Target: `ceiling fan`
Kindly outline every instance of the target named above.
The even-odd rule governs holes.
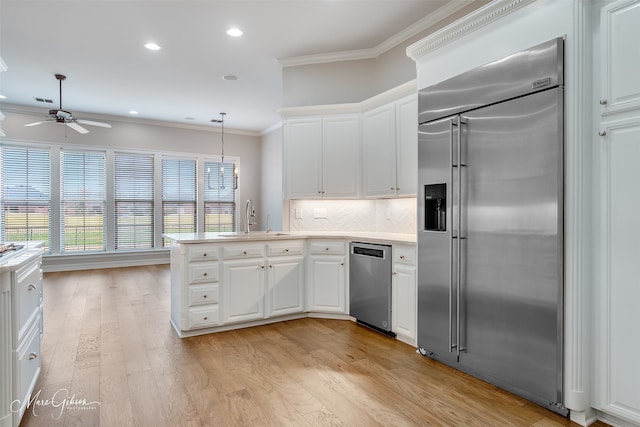
[[[60,93],[59,109],[49,109],[49,119],[26,124],[23,126],[34,126],[49,122],[53,122],[65,124],[69,127],[82,134],[90,133],[88,130],[79,124],[111,128],[111,124],[81,119],[76,119],[71,112],[62,109],[62,81],[66,79],[66,76],[61,74],[55,74],[56,79],[59,81]]]

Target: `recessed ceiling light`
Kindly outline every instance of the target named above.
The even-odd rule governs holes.
[[[238,77],[235,75],[226,75],[222,77],[225,80],[229,81],[233,81],[238,80]]]
[[[230,36],[235,37],[239,37],[243,35],[243,32],[239,29],[234,27],[229,29],[228,29],[226,33]]]
[[[6,99],[7,97],[3,95],[0,94],[0,99]]]
[[[161,49],[161,48],[158,44],[151,42],[144,44],[144,47],[150,50],[152,50],[156,51]]]
[[[138,113],[138,112],[134,110],[132,110],[128,112],[130,113],[128,114],[137,115]]]

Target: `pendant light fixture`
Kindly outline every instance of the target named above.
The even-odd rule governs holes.
[[[221,159],[219,171],[220,177],[220,184],[219,189],[225,189],[224,164],[224,119],[227,113],[223,112],[220,112],[220,119],[212,119],[211,122],[216,123],[221,123]],[[238,184],[238,170],[235,161],[232,165],[232,171],[233,175],[232,182],[232,188],[236,191]],[[211,188],[211,184],[209,181],[209,188]]]

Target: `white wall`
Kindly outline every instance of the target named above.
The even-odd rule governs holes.
[[[277,129],[264,135],[261,144],[261,161],[262,165],[261,182],[261,193],[262,199],[260,212],[258,212],[263,229],[267,229],[267,215],[271,215],[271,229],[275,231],[281,231],[283,228],[283,154],[282,127],[278,127]]]

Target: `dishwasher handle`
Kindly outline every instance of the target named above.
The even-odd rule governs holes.
[[[386,245],[357,244],[355,242],[351,247],[351,255],[371,258],[388,259],[387,253],[390,249],[390,246]]]

